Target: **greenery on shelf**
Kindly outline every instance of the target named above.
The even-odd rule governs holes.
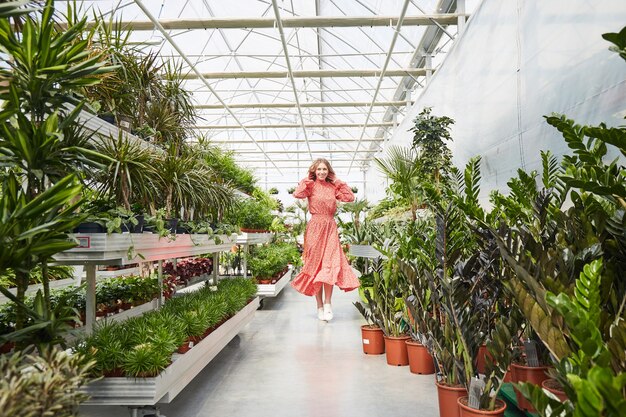
[[[225,184],[229,184],[235,188],[249,195],[253,193],[256,188],[256,180],[253,174],[250,170],[238,165],[233,152],[222,149],[217,146],[213,145],[206,139],[199,137],[198,143],[194,149],[201,155],[208,166],[215,172],[220,174],[220,180]]]
[[[0,69],[0,78],[8,82],[8,87],[0,90],[2,128],[0,132],[0,158],[3,168],[0,232],[3,248],[0,258],[0,273],[11,269],[14,273],[17,290],[15,296],[0,286],[0,291],[16,305],[15,337],[24,348],[26,333],[62,331],[62,327],[56,326],[58,313],[51,309],[47,264],[54,254],[76,245],[66,235],[85,217],[75,211],[80,204],[81,182],[93,169],[101,166],[102,158],[90,148],[88,138],[74,121],[85,105],[82,88],[99,83],[98,76],[108,73],[114,69],[101,60],[101,55],[88,49],[95,31],[86,29],[87,18],[74,19],[72,6],[68,7],[66,28],[60,29],[54,20],[55,13],[54,2],[47,0],[40,10],[14,17],[20,21],[20,25],[11,24],[7,18],[0,18],[0,50],[6,58],[7,66]],[[37,265],[41,265],[43,290],[34,309],[29,308],[23,303],[31,272]],[[58,335],[47,334],[38,346],[43,349],[45,343],[56,342]],[[75,104],[74,110],[66,110],[67,103]],[[29,328],[24,328],[27,321],[34,322]]]
[[[224,220],[232,224],[237,225],[242,228],[267,231],[270,229],[274,217],[271,212],[271,207],[268,202],[261,199],[253,198],[244,198],[239,200],[233,208],[226,213]]]
[[[248,265],[254,277],[258,280],[263,280],[276,279],[281,272],[286,268],[288,264],[292,264],[296,266],[300,265],[301,259],[300,254],[294,244],[273,242],[259,247],[253,247],[248,257]]]
[[[206,336],[213,328],[243,308],[256,294],[256,285],[249,279],[236,278],[221,281],[218,285],[218,290],[214,291],[208,286],[198,291],[168,300],[163,308],[122,322],[104,322],[97,325],[93,334],[75,345],[74,351],[86,355],[90,355],[97,362],[92,370],[92,376],[116,376],[149,377],[156,376],[171,363],[171,356],[187,338]]]

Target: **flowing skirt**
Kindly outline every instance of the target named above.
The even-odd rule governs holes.
[[[304,244],[304,265],[300,274],[294,278],[291,284],[296,290],[305,295],[311,296],[316,294],[324,283],[334,285],[345,291],[350,291],[359,287],[360,283],[347,261],[340,244],[337,228],[333,215],[314,214],[306,229]]]

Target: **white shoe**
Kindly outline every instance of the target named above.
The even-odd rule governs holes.
[[[322,321],[326,319],[325,318],[324,309],[323,308],[319,308],[317,309],[318,319]]]
[[[332,320],[333,316],[332,307],[331,309],[331,304],[324,304],[323,313],[324,311],[324,320],[328,321]]]

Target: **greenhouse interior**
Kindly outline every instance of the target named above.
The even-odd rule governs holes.
[[[622,0],[184,0],[2,0],[0,8],[0,414],[9,417],[395,416],[444,417],[494,416],[625,417],[626,408],[626,2]]]

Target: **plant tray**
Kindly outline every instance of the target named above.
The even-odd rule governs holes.
[[[370,245],[356,245],[350,244],[349,253],[354,256],[366,258],[370,258],[374,259],[384,257],[380,252]]]
[[[173,363],[157,377],[147,378],[107,377],[89,384],[82,390],[91,397],[83,404],[90,405],[108,405],[139,406],[154,405],[158,403],[170,403],[193,379],[252,319],[259,306],[259,296],[255,299],[185,354],[173,354]]]
[[[293,267],[290,266],[288,271],[274,284],[257,284],[257,295],[264,297],[274,297],[278,295],[291,279],[293,271]]]
[[[156,234],[151,233],[135,234],[126,233],[114,234],[94,233],[96,234],[77,234],[71,235],[79,241],[79,246],[55,255],[55,261],[62,264],[70,264],[83,263],[121,265],[141,262],[192,256],[229,250],[236,241],[236,235],[220,235],[211,237],[201,234],[182,234],[176,235],[175,239],[161,238]]]

